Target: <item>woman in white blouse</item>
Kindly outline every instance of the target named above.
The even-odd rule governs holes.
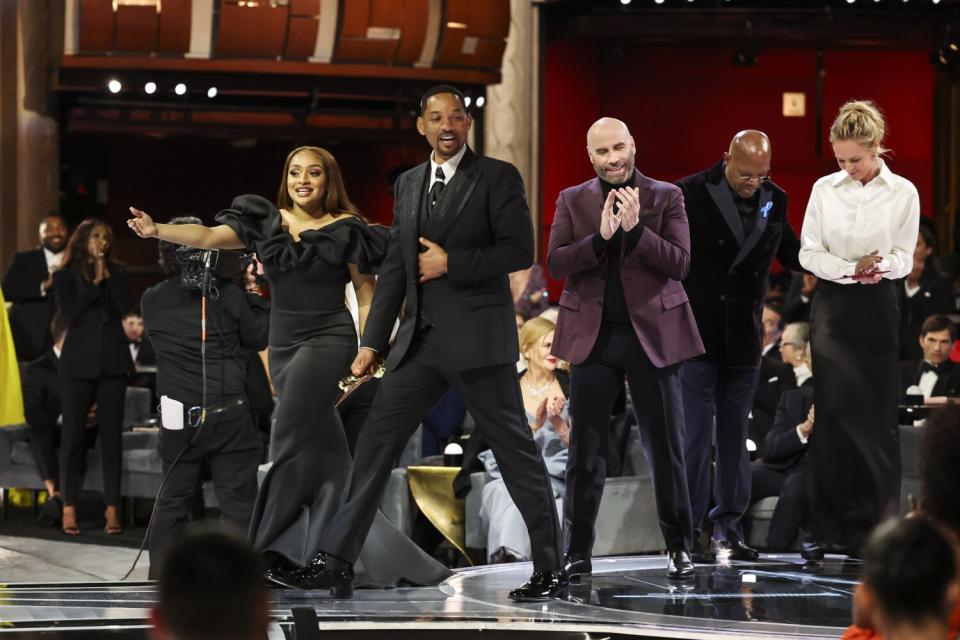
[[[810,442],[809,457],[812,506],[808,525],[819,540],[856,553],[876,523],[897,512],[900,469],[897,424],[899,314],[895,281],[910,274],[919,225],[919,198],[914,184],[890,170],[882,158],[885,120],[874,104],[865,100],[845,103],[831,127],[830,139],[840,170],[817,181],[813,187],[802,228],[799,258],[802,265],[820,279],[811,310],[811,342],[813,358],[817,434]]]

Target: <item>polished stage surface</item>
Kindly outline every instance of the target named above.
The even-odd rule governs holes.
[[[507,600],[506,592],[524,581],[531,571],[529,563],[485,566],[459,571],[439,587],[372,590],[356,590],[354,600],[333,601],[322,592],[271,591],[274,618],[270,638],[291,637],[292,618],[318,625],[324,637],[374,638],[390,630],[390,637],[486,637],[555,637],[746,638],[837,638],[849,622],[851,599],[860,565],[829,556],[821,573],[803,573],[797,555],[764,556],[759,561],[697,566],[695,579],[679,582],[665,578],[665,556],[595,559],[592,585],[573,594],[582,602],[559,601],[519,604]],[[143,637],[147,609],[155,599],[154,587],[148,583],[12,584],[0,588],[0,634],[12,632],[26,639],[42,629],[57,629],[42,637]]]

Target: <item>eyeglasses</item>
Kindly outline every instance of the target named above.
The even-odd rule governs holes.
[[[748,174],[741,173],[738,169],[736,171],[738,178],[741,183],[747,183],[756,182],[757,184],[764,183],[770,181],[770,175],[766,175],[756,176]]]

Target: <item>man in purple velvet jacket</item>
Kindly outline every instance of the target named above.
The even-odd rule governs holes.
[[[691,555],[693,529],[683,456],[684,419],[679,374],[680,362],[705,352],[682,281],[690,265],[690,239],[682,194],[677,187],[644,176],[634,169],[635,145],[624,122],[602,117],[587,132],[587,151],[598,177],[560,192],[550,236],[548,266],[554,278],[566,278],[552,352],[572,364],[570,410],[573,425],[566,478],[565,529],[565,563],[572,579],[589,577],[595,521],[603,489],[610,413],[626,375],[652,470],[660,525],[669,552],[668,576],[683,579],[693,574]]]

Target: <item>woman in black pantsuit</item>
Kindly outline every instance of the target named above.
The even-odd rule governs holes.
[[[61,482],[64,504],[62,526],[65,535],[78,535],[75,505],[79,493],[85,456],[85,437],[87,416],[95,402],[103,475],[106,533],[116,534],[122,531],[118,510],[121,467],[121,433],[127,375],[134,369],[120,319],[132,306],[124,268],[111,259],[112,231],[102,220],[88,218],[79,225],[69,243],[61,267],[52,276],[62,314],[68,325],[60,361],[60,390],[63,418],[61,441]]]
[[[814,368],[814,403],[817,420],[808,455],[811,508],[808,525],[819,540],[848,551],[857,552],[876,523],[898,511],[900,461],[897,414],[898,391],[899,315],[896,288],[910,271],[919,228],[919,198],[914,184],[890,171],[882,158],[885,123],[880,112],[872,102],[857,101],[844,104],[831,128],[830,139],[841,170],[819,179],[813,187],[802,229],[800,263],[821,280],[811,310],[811,343]]]

